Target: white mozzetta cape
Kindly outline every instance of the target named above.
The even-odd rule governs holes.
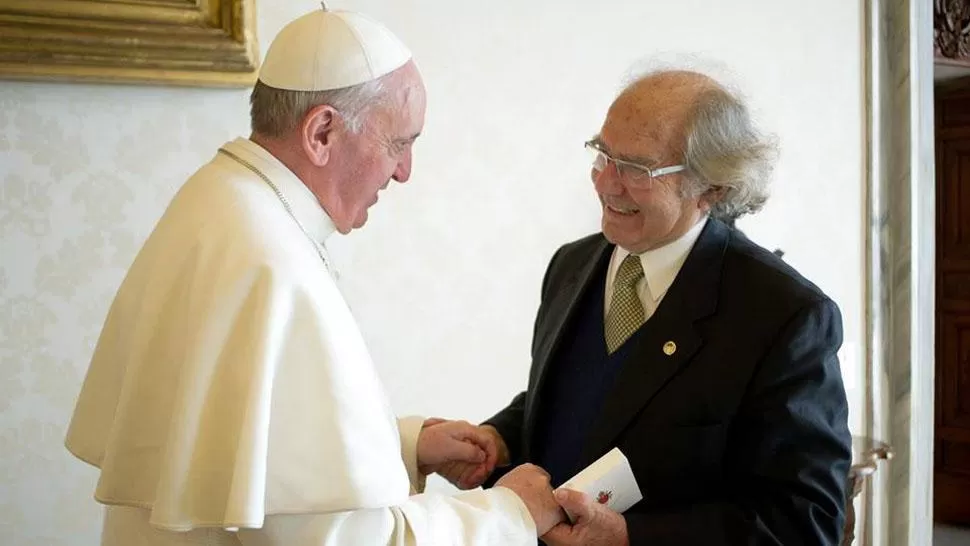
[[[133,263],[110,309],[73,415],[65,445],[79,458],[101,469],[95,499],[109,506],[104,543],[131,546],[194,543],[299,546],[307,544],[535,544],[535,527],[523,503],[506,488],[447,495],[423,494],[423,478],[416,470],[415,444],[422,420],[395,418],[357,326],[321,256],[323,241],[336,230],[323,209],[303,184],[267,151],[247,139],[235,139],[192,177],[178,193]],[[292,209],[291,217],[274,189],[243,163],[266,175]]]

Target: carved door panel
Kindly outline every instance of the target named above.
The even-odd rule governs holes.
[[[945,90],[938,89],[936,101],[936,169],[937,173],[936,298],[936,411],[934,488],[935,516],[938,521],[970,525],[970,85]]]

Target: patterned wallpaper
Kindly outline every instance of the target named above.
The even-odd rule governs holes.
[[[226,131],[214,118],[192,118],[206,110],[198,108],[173,115],[161,94],[142,96],[118,89],[4,83],[0,92],[0,254],[3,258],[0,270],[0,431],[0,470],[4,493],[0,498],[0,532],[16,545],[95,544],[99,522],[97,504],[90,502],[94,473],[70,458],[62,446],[65,429],[86,366],[113,293],[143,239],[174,190],[170,183],[184,176],[208,146],[193,146],[192,140],[211,141]],[[228,93],[219,100],[228,113],[245,101]],[[186,130],[189,124],[212,122],[205,135]],[[55,516],[41,510],[37,506],[47,506]]]
[[[92,499],[96,472],[70,456],[63,446],[67,422],[108,306],[131,260],[179,184],[224,141],[247,132],[247,92],[239,90],[211,90],[10,82],[0,82],[0,328],[0,538],[0,543],[18,546],[98,544],[101,508]],[[307,2],[297,2],[261,19],[261,34],[272,35],[283,21],[309,7]]]

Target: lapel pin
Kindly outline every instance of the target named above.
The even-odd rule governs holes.
[[[676,352],[677,348],[676,343],[672,341],[667,341],[663,346],[663,351],[667,356],[671,356]]]

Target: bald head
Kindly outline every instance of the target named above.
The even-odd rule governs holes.
[[[702,73],[686,70],[669,70],[650,73],[637,79],[625,88],[623,94],[636,92],[652,88],[674,92],[689,90],[701,90],[722,87],[714,79]]]
[[[723,88],[713,79],[703,74],[689,71],[667,71],[647,75],[638,79],[625,88],[610,108],[609,116],[615,116],[623,124],[623,130],[632,133],[645,146],[660,150],[662,156],[658,160],[680,161],[678,155],[683,155],[686,138],[685,131],[691,112],[702,96],[714,92],[724,92]]]

